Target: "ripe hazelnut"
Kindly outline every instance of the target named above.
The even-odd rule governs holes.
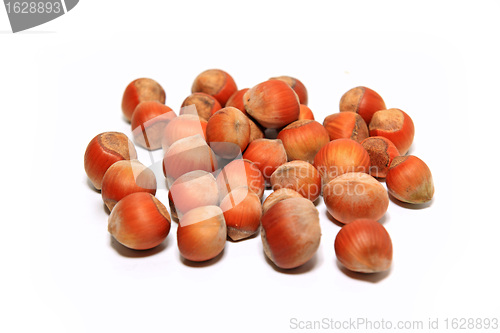
[[[208,121],[212,114],[213,114],[222,108],[221,104],[219,103],[217,99],[210,95],[203,93],[193,93],[184,100],[181,107],[181,114],[183,114],[189,110],[194,110],[194,108],[184,108],[187,106],[194,105],[196,110],[196,114],[203,120]]]
[[[356,141],[349,139],[337,139],[330,142],[321,148],[314,159],[314,165],[322,177],[323,185],[328,184],[333,179],[339,175],[350,172],[362,172],[369,173],[370,159],[366,150]]]
[[[333,140],[343,138],[351,139],[360,142],[367,138],[369,135],[368,127],[363,119],[359,114],[352,112],[338,112],[340,113],[333,114],[326,117],[323,124],[329,135],[330,140]]]
[[[252,191],[248,187],[244,186],[235,189],[228,193],[221,202],[220,207],[222,209],[226,223],[228,236],[234,241],[250,237],[258,231],[262,214],[262,208],[260,198]]]
[[[370,136],[382,136],[390,140],[397,148],[401,155],[405,155],[408,151],[413,141],[414,135],[414,125],[412,119],[401,109],[391,109],[378,111],[374,114],[369,126]]]
[[[361,86],[353,88],[345,93],[342,97],[340,101],[340,112],[349,111],[357,113],[363,118],[366,124],[370,124],[373,114],[377,111],[386,109],[385,103],[381,96],[376,92],[366,87]]]
[[[369,175],[364,173],[355,172],[341,175],[330,181],[323,189],[323,198],[328,211],[336,220],[345,224],[349,223],[362,218],[377,220],[381,219],[387,210],[389,204],[389,200],[387,192],[384,187],[376,179]]]
[[[265,255],[277,266],[284,269],[290,269],[298,267],[304,264],[311,259],[316,252],[319,246],[321,236],[321,232],[319,220],[319,214],[315,206],[310,200],[303,198],[291,198],[279,202],[274,205],[262,216],[261,223],[261,234]]]
[[[216,112],[209,120],[207,126],[207,140],[210,146],[217,155],[228,160],[236,157],[243,152],[249,143],[250,135],[250,125],[247,117],[240,111],[233,107],[226,107]]]
[[[162,148],[166,150],[175,142],[180,139],[196,135],[201,135],[206,142],[206,132],[207,122],[199,118],[198,116],[190,114],[183,114],[171,120],[164,129],[162,141]]]
[[[300,108],[297,96],[292,89],[285,82],[278,80],[270,80],[261,83],[255,86],[246,92],[244,96],[244,103],[247,113],[252,117],[260,124],[266,128],[280,128],[289,124],[298,119]]]
[[[219,201],[219,197],[217,185],[215,178],[212,174],[206,171],[196,170],[185,174],[176,179],[170,187],[168,196],[172,217],[178,219],[188,211],[197,207],[213,205],[218,205]]]
[[[307,105],[308,103],[308,95],[307,90],[303,83],[297,79],[289,76],[278,76],[280,77],[275,77],[270,79],[280,80],[286,83],[294,90],[297,95],[299,99],[300,104]]]
[[[222,210],[217,206],[204,206],[195,208],[189,211],[180,219],[177,231],[177,242],[180,253],[185,259],[198,262],[212,259],[222,252],[225,246],[227,235],[226,226]]]
[[[280,139],[262,139],[256,139],[249,144],[243,155],[243,158],[252,161],[259,169],[267,182],[270,182],[271,176],[279,166],[287,162],[287,158],[286,151]]]
[[[389,193],[397,199],[404,202],[415,204],[425,203],[431,200],[434,194],[434,186],[431,172],[428,166],[422,160],[415,156],[399,156],[394,158],[389,168],[386,178],[386,183]]]
[[[299,116],[298,120],[315,120],[314,115],[309,107],[303,104],[300,104],[300,109]]]
[[[254,163],[248,160],[236,159],[225,166],[219,174],[216,179],[219,191],[220,198],[223,199],[228,193],[237,188],[243,186],[248,186],[252,191],[256,193],[261,200],[265,189],[265,181],[260,171]]]
[[[193,83],[192,88],[192,93],[201,92],[205,93],[214,97],[218,100],[221,106],[224,107],[227,101],[231,95],[237,91],[237,87],[235,81],[229,74],[222,70],[218,69],[211,69],[203,72],[196,77]]]
[[[167,236],[170,230],[170,217],[166,208],[159,200],[149,193],[142,192],[139,192],[128,195],[119,201],[111,213],[108,220],[108,231],[118,242],[127,247],[136,250],[145,250],[153,248],[162,243]]]
[[[226,103],[225,107],[234,107],[238,109],[246,115],[247,115],[244,105],[244,101],[243,97],[245,93],[250,89],[248,88],[244,88],[233,93]]]
[[[153,150],[161,148],[161,143],[165,126],[176,116],[175,112],[169,107],[156,101],[140,102],[132,115],[131,124],[134,141],[140,146],[149,150]]]
[[[317,152],[330,141],[328,133],[324,127],[319,123],[313,120],[297,120],[280,131],[277,138],[282,141],[287,153],[288,160],[302,160],[312,163]]]
[[[140,78],[131,82],[126,88],[123,95],[122,102],[122,110],[125,117],[129,122],[135,109],[140,102],[149,101],[157,101],[164,104],[166,97],[164,89],[157,82],[152,79],[146,78]]]
[[[102,178],[109,167],[117,161],[124,160],[137,159],[137,154],[134,145],[125,134],[118,132],[104,132],[94,137],[87,146],[84,157],[84,168],[89,179],[97,190],[100,190],[102,186]]]
[[[343,266],[352,271],[364,273],[374,273],[388,270],[391,266],[393,249],[391,239],[385,228],[379,223],[373,220],[362,219],[353,222],[342,227],[336,237],[334,246],[337,258]]]
[[[280,188],[270,194],[263,203],[262,207],[263,209],[263,214],[264,214],[273,206],[277,203],[286,199],[293,198],[302,198],[304,197],[294,190],[287,188]]]
[[[274,191],[283,188],[288,188],[296,191],[304,197],[314,202],[321,194],[321,176],[314,166],[307,162],[303,161],[291,161],[278,167],[271,177],[271,184]]]
[[[377,136],[373,137],[369,137],[362,141],[361,144],[366,150],[370,157],[370,168],[369,172],[372,176],[381,178],[385,178],[390,165],[394,157],[399,156],[399,152],[395,145],[389,140],[383,137]]]
[[[163,168],[165,176],[175,179],[190,171],[201,170],[209,172],[214,172],[218,167],[216,156],[201,135],[198,134],[175,141],[166,152],[163,161]]]
[[[155,196],[157,187],[156,178],[153,172],[137,160],[123,160],[115,163],[107,170],[103,178],[101,194],[104,202],[110,211],[112,211],[114,206],[123,198],[132,193],[139,192],[148,192]]]

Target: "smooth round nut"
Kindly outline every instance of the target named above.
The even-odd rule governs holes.
[[[377,220],[381,219],[387,210],[389,204],[389,200],[387,192],[383,186],[373,177],[365,173],[358,173],[348,173],[338,176],[327,184],[323,190],[323,197],[329,213],[337,220],[345,224],[350,223],[355,220],[364,218],[368,219]]]
[[[188,212],[180,219],[177,231],[177,241],[179,250],[181,254],[185,259],[198,262],[212,259],[221,253],[224,250],[227,234],[226,226],[222,210],[217,206],[203,206],[192,209]]]
[[[87,146],[84,157],[84,168],[89,179],[97,190],[100,190],[102,186],[102,180],[107,169],[113,164],[118,161],[136,159],[137,155],[134,145],[125,134],[118,132],[104,132],[94,137]]]
[[[334,246],[337,258],[343,266],[352,271],[363,273],[373,273],[385,271],[389,269],[392,262],[393,250],[391,238],[385,228],[379,223],[373,220],[361,219],[353,222],[342,227],[336,237]]]
[[[277,266],[284,269],[290,269],[298,267],[306,263],[311,259],[318,249],[321,237],[321,231],[319,221],[319,214],[315,206],[310,200],[303,198],[291,198],[279,202],[274,205],[262,216],[261,223],[261,236],[265,253],[268,258]]]
[[[283,188],[288,188],[296,191],[309,200],[314,201],[320,196],[322,187],[321,176],[314,166],[307,162],[303,161],[291,161],[278,167],[271,177],[271,185],[274,191]]]
[[[170,230],[170,217],[166,208],[159,200],[149,193],[142,192],[138,192],[129,195],[120,200],[111,213],[108,220],[108,230],[117,241],[126,247],[137,250],[146,250],[156,247],[164,241]]]

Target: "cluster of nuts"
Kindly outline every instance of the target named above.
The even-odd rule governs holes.
[[[238,90],[234,79],[223,70],[213,69],[201,73],[194,81],[191,95],[184,100],[178,116],[165,104],[165,91],[155,80],[143,78],[133,81],[125,89],[122,104],[123,115],[130,121],[134,142],[147,150],[164,149],[163,170],[169,191],[168,198],[172,218],[178,222],[177,243],[181,256],[192,261],[207,261],[222,252],[227,238],[237,241],[249,238],[260,232],[266,256],[279,268],[289,269],[301,266],[312,258],[319,246],[321,235],[319,214],[314,203],[322,195],[329,213],[344,226],[336,236],[335,252],[339,261],[349,270],[368,273],[388,270],[392,260],[392,244],[390,236],[379,221],[388,209],[390,193],[396,200],[416,204],[431,201],[434,191],[432,177],[428,166],[417,157],[406,155],[413,141],[414,126],[411,118],[401,109],[387,109],[383,99],[374,91],[365,87],[356,87],[345,93],[340,100],[340,111],[325,118],[323,125],[315,120],[311,109],[307,107],[307,89],[298,79],[286,76],[272,78],[249,89]],[[134,145],[124,133],[108,132],[98,135],[90,142],[85,153],[85,170],[95,188],[101,191],[104,202],[111,212],[108,223],[108,230],[118,242],[132,249],[140,250],[154,248],[166,238],[170,230],[171,218],[165,206],[155,198],[157,183],[154,173],[138,161]],[[265,187],[271,187],[273,191],[262,204]],[[385,178],[388,192],[377,179]]]

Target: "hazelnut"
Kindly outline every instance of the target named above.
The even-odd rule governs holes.
[[[135,109],[140,102],[149,101],[157,101],[164,104],[166,97],[164,89],[157,82],[152,79],[146,78],[140,78],[131,82],[126,88],[123,95],[122,102],[122,110],[125,117],[129,122]]]
[[[342,112],[333,114],[326,117],[323,124],[329,135],[330,140],[333,140],[343,138],[351,139],[360,142],[367,138],[369,135],[368,127],[363,119],[359,114],[352,112]]]
[[[120,243],[129,248],[137,250],[146,250],[156,247],[164,241],[170,230],[170,217],[166,208],[159,200],[149,193],[141,192],[136,192],[125,197],[117,203],[110,215],[108,221],[108,230],[113,237]]]
[[[364,273],[374,273],[388,270],[391,267],[393,251],[391,238],[384,227],[379,223],[372,220],[363,219],[354,221],[342,227],[336,237],[334,246],[337,258],[343,266],[352,271]]]
[[[370,157],[370,168],[369,172],[372,176],[381,178],[385,178],[390,165],[394,157],[399,156],[399,152],[395,145],[389,140],[383,137],[377,136],[367,138],[360,143],[365,148],[368,153]]]
[[[313,120],[297,120],[280,131],[277,138],[283,142],[287,155],[289,161],[296,160],[301,160],[312,163],[318,151],[330,141],[328,133],[324,127],[319,123]]]
[[[308,95],[307,90],[304,84],[299,80],[295,78],[288,76],[278,76],[280,77],[275,77],[270,79],[280,80],[286,83],[294,90],[297,95],[299,99],[300,104],[307,105],[308,103]]]
[[[286,151],[280,139],[262,139],[256,139],[249,144],[243,155],[243,158],[252,161],[259,169],[267,182],[269,183],[272,174],[279,166],[287,162],[287,158]]]
[[[166,152],[163,161],[163,169],[165,176],[175,179],[190,171],[201,170],[209,172],[214,172],[218,167],[218,163],[215,154],[200,134],[192,136],[175,141]]]
[[[316,252],[319,246],[321,236],[321,232],[319,220],[319,214],[315,206],[310,200],[303,198],[291,198],[279,202],[274,205],[262,216],[261,223],[261,234],[265,255],[277,266],[284,269],[290,269],[298,267],[304,264],[311,259]]]
[[[84,168],[89,179],[97,190],[100,190],[102,186],[102,178],[109,167],[116,162],[122,160],[129,160],[138,158],[134,145],[125,134],[118,132],[104,132],[94,137],[87,146],[84,157]]]
[[[258,231],[262,214],[262,208],[260,198],[252,191],[248,187],[244,186],[235,189],[226,195],[221,202],[220,207],[222,209],[226,223],[228,235],[233,241],[235,241],[250,237]]]
[[[330,142],[321,148],[314,159],[314,165],[319,172],[322,178],[323,185],[328,184],[333,179],[339,175],[350,172],[362,172],[369,173],[370,159],[366,150],[356,141],[349,139],[337,139]]]
[[[260,124],[266,128],[272,128],[276,129],[285,126],[298,119],[300,108],[297,96],[292,89],[285,82],[278,80],[271,80],[260,83],[249,90],[244,94],[244,104],[247,113]]]
[[[291,161],[278,167],[271,177],[271,184],[274,191],[283,188],[288,188],[296,191],[304,197],[314,202],[321,194],[321,176],[314,166],[307,162],[303,161]]]
[[[114,206],[123,198],[132,193],[139,192],[148,192],[155,196],[157,187],[156,178],[153,172],[137,160],[123,160],[115,163],[107,170],[103,178],[101,194],[104,202],[110,211],[112,211]]]
[[[197,207],[213,205],[218,205],[219,201],[219,197],[217,185],[215,178],[212,174],[206,171],[196,170],[187,173],[177,178],[169,188],[169,194],[168,194],[172,217],[178,219],[188,211]]]
[[[389,168],[386,179],[386,183],[389,193],[397,199],[404,202],[415,204],[419,204],[427,202],[431,200],[434,194],[434,186],[431,171],[424,161],[415,156],[399,156],[394,158]]]
[[[194,105],[196,110],[196,114],[203,120],[208,121],[212,114],[213,114],[222,108],[221,104],[219,103],[217,99],[210,95],[203,93],[193,93],[184,100],[181,107],[181,114],[185,114],[185,112],[192,110],[194,113],[194,108],[186,108],[186,106]]]
[[[267,197],[263,203],[263,214],[264,214],[273,206],[277,203],[286,199],[293,198],[302,198],[304,197],[297,192],[297,191],[287,188],[281,188],[274,191]]]
[[[405,155],[408,151],[413,141],[414,135],[414,125],[412,120],[406,113],[399,109],[390,109],[378,111],[374,114],[369,126],[370,136],[382,136],[390,140],[397,148],[401,155]]]
[[[181,254],[185,259],[198,262],[210,260],[220,254],[224,249],[227,236],[226,226],[222,210],[217,206],[203,206],[192,209],[180,218],[177,230],[177,241],[179,250]]]
[[[225,107],[234,107],[238,109],[246,115],[247,115],[244,105],[244,98],[243,100],[244,94],[250,89],[248,88],[244,88],[233,93],[226,103]]]
[[[365,173],[354,172],[343,174],[330,181],[323,189],[323,196],[328,212],[338,221],[346,224],[358,219],[365,218],[379,221],[388,209],[389,201],[388,194],[384,187],[373,177]]]
[[[207,122],[199,118],[198,116],[190,114],[183,114],[171,120],[164,129],[163,133],[162,144],[162,148],[166,150],[175,142],[180,139],[196,135],[201,135],[206,142],[206,130]]]
[[[216,112],[209,120],[207,126],[207,140],[210,146],[217,155],[229,160],[236,157],[242,153],[248,145],[250,138],[250,125],[247,117],[242,112],[235,108],[231,107],[226,107]]]
[[[219,191],[220,198],[223,199],[228,193],[237,188],[243,186],[248,186],[250,190],[256,193],[259,198],[262,198],[265,188],[265,184],[264,179],[260,171],[254,163],[248,160],[236,159],[226,165],[218,175],[216,179]]]
[[[149,150],[155,150],[163,147],[161,145],[164,129],[170,121],[176,117],[175,112],[169,107],[156,101],[140,102],[132,115],[131,124],[134,141],[140,146]]]
[[[315,120],[314,115],[311,109],[307,106],[303,104],[300,104],[300,109],[299,116],[298,120]]]
[[[363,118],[366,124],[370,124],[371,118],[375,112],[381,110],[386,109],[385,103],[381,96],[376,92],[366,87],[361,86],[353,88],[344,94],[341,98],[339,108],[340,108],[340,112],[349,111],[357,113]]]
[[[212,96],[217,99],[222,107],[224,107],[229,97],[237,91],[237,87],[235,81],[229,74],[222,70],[218,69],[210,69],[203,72],[197,76],[193,83],[192,88],[192,93],[200,92],[205,93]]]

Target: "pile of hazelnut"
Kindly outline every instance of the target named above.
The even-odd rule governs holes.
[[[172,218],[178,222],[177,241],[179,252],[188,261],[207,261],[223,252],[227,238],[238,242],[260,233],[265,254],[278,268],[291,269],[301,266],[312,258],[319,246],[321,235],[319,213],[314,203],[321,195],[331,216],[344,225],[335,237],[335,252],[338,259],[348,270],[366,273],[388,270],[392,261],[392,244],[390,236],[379,221],[388,209],[390,194],[395,200],[420,205],[433,199],[434,187],[430,170],[421,159],[407,154],[414,137],[414,125],[410,116],[400,109],[387,109],[384,101],[378,93],[366,87],[357,87],[345,92],[340,101],[340,112],[327,116],[322,124],[314,120],[313,112],[307,106],[307,90],[300,80],[287,76],[272,78],[249,89],[238,90],[234,79],[223,70],[213,69],[199,74],[192,85],[192,94],[184,100],[178,116],[165,103],[165,91],[155,80],[144,78],[136,79],[126,87],[122,102],[123,115],[131,124],[133,139],[137,145],[149,150],[164,149],[163,168]],[[98,135],[90,142],[85,153],[85,170],[92,184],[101,192],[104,202],[110,211],[108,230],[118,242],[131,249],[140,250],[151,249],[164,241],[170,230],[171,217],[165,206],[156,198],[157,181],[154,172],[138,161],[134,145],[124,133],[106,132]],[[274,191],[261,203],[266,186]],[[385,178],[387,190],[376,178]]]

